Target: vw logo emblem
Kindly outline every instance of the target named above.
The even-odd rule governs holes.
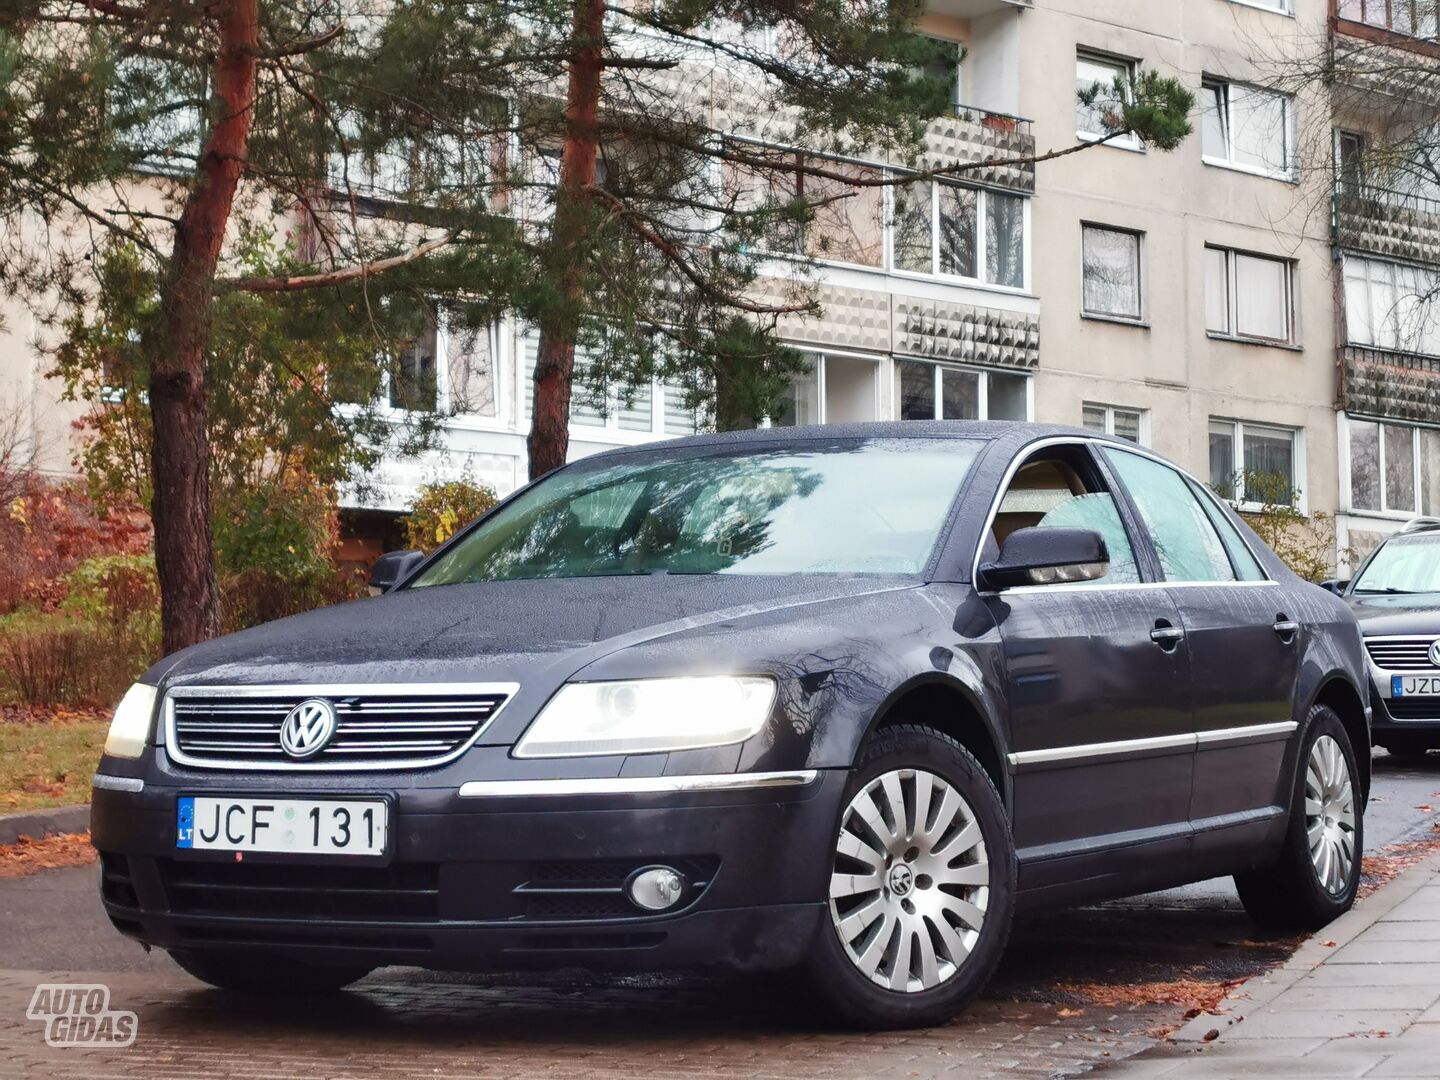
[[[337,723],[337,716],[333,705],[325,699],[313,698],[298,703],[285,717],[280,728],[280,746],[289,757],[299,760],[307,759],[317,754],[327,746],[335,734]]]
[[[1440,638],[1433,642],[1429,648],[1428,653],[1429,662],[1436,667],[1440,667]]]

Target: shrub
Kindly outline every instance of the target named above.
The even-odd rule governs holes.
[[[26,621],[30,624],[7,631],[0,640],[0,689],[27,704],[113,705],[148,663],[117,649],[113,636],[95,624],[65,616],[52,614]]]
[[[284,579],[307,579],[334,569],[330,557],[339,533],[332,489],[295,476],[282,484],[258,486],[229,494],[217,508],[214,518],[214,537],[218,565],[222,575],[239,575],[257,572]]]
[[[406,520],[409,547],[428,553],[433,551],[466,525],[491,509],[499,499],[492,488],[463,481],[447,481],[422,485]]]
[[[305,575],[282,575],[270,570],[253,569],[225,576],[221,581],[221,615],[222,631],[228,633],[294,614],[350,600],[365,595],[365,579],[359,572],[342,572],[329,564]]]

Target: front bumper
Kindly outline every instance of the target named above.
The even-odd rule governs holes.
[[[158,784],[97,786],[92,805],[92,838],[102,855],[102,895],[107,913],[121,932],[157,947],[279,949],[321,962],[409,965],[471,971],[570,966],[640,970],[707,967],[747,970],[787,968],[803,957],[822,914],[845,771],[820,769],[809,782],[738,788],[656,784],[588,789],[583,781],[567,781],[565,789],[460,790],[396,786],[394,776],[354,775],[333,778],[330,794],[377,794],[392,797],[393,858],[384,866],[337,862],[332,859],[268,861],[262,857],[175,858],[176,799],[182,794],[254,793],[254,777],[228,773]],[[689,883],[680,907],[664,914],[643,914],[618,889],[633,870],[658,863],[680,868]],[[313,780],[299,794],[321,794]]]

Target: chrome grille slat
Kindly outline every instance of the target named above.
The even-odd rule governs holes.
[[[305,686],[182,688],[166,693],[166,741],[172,757],[180,764],[214,768],[284,770],[407,768],[427,767],[447,762],[471,746],[517,688],[512,684],[419,684],[389,684],[382,686]],[[279,738],[285,716],[302,701],[316,696],[331,701],[336,713],[335,736],[321,752],[303,761],[292,760],[281,748]]]
[[[1425,671],[1436,670],[1429,657],[1429,651],[1435,638],[1415,638],[1380,640],[1366,640],[1365,645],[1372,662],[1382,669],[1395,671],[1414,670]]]

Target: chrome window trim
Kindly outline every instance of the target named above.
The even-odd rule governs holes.
[[[581,779],[529,779],[472,781],[462,784],[458,793],[462,798],[551,797],[597,795],[637,795],[746,790],[810,786],[818,779],[819,770],[810,769],[785,772],[769,772],[643,777],[608,777]]]
[[[139,778],[121,777],[100,773],[96,773],[92,780],[92,787],[95,789],[136,794],[143,792],[145,785],[144,780]]]
[[[1157,750],[1197,748],[1208,743],[1227,741],[1258,741],[1291,734],[1298,729],[1298,723],[1292,720],[1263,724],[1117,741],[1087,744],[1009,753],[1008,759],[1012,766],[1083,760],[1103,756],[1145,753]]]
[[[985,538],[989,535],[1004,495],[1015,475],[1036,451],[1056,446],[1076,445],[1114,449],[1146,458],[1173,470],[1191,481],[1210,497],[1228,518],[1228,508],[1209,488],[1183,469],[1143,447],[1126,444],[1122,446],[1105,439],[1075,435],[1047,437],[1025,445],[1013,457],[998,485],[977,540],[971,567],[971,583],[982,596],[999,595],[994,590],[978,590],[979,569]],[[1242,530],[1236,529],[1240,539],[1266,577],[1257,581],[1221,580],[1190,582],[1161,581],[1120,584],[1095,584],[1075,583],[1039,586],[1018,586],[1004,591],[1008,594],[1039,590],[1075,592],[1167,587],[1230,586],[1278,585]]]
[[[235,772],[342,772],[411,770],[437,767],[458,759],[476,743],[502,713],[519,690],[519,683],[473,682],[420,683],[342,683],[225,685],[219,686],[188,685],[164,689],[161,707],[166,752],[172,762],[192,768]],[[180,749],[175,734],[174,701],[189,698],[237,698],[279,696],[342,698],[401,694],[415,697],[500,694],[506,695],[500,704],[464,744],[442,756],[399,760],[373,759],[320,762],[290,761],[261,762],[220,760],[189,755]]]

